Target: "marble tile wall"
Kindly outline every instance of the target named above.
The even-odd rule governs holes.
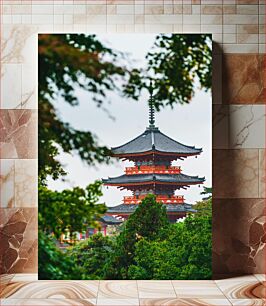
[[[0,87],[1,106],[0,113],[0,155],[1,159],[0,178],[1,189],[0,196],[0,206],[1,214],[0,233],[4,241],[0,249],[0,259],[5,273],[29,273],[37,271],[37,189],[37,60],[37,34],[46,32],[117,32],[122,33],[139,32],[212,33],[214,42],[213,55],[213,161],[214,212],[213,229],[213,276],[252,273],[265,273],[265,267],[262,259],[265,251],[265,131],[265,0],[3,0],[0,4],[1,16],[1,52]]]

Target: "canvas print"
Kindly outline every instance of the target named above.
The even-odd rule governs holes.
[[[212,44],[211,35],[205,34],[40,34],[38,40],[39,136],[39,279],[123,279],[127,280],[146,279],[211,279],[212,221],[211,136],[211,80]]]

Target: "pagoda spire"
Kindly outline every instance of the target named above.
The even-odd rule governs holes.
[[[155,126],[155,114],[154,107],[153,90],[152,85],[150,85],[149,91],[150,95],[149,102],[149,126],[150,128],[154,128]]]

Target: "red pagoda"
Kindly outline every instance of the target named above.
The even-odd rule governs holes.
[[[101,180],[107,186],[115,186],[122,190],[131,190],[133,195],[124,197],[123,204],[108,208],[106,215],[127,219],[129,215],[133,213],[143,198],[148,194],[155,194],[157,202],[162,202],[166,207],[167,214],[170,221],[174,222],[178,219],[186,216],[188,212],[195,212],[191,204],[184,203],[184,196],[180,195],[175,195],[175,190],[186,189],[192,185],[198,185],[204,182],[205,178],[183,174],[179,166],[172,166],[172,162],[179,159],[182,160],[187,157],[200,155],[202,149],[184,145],[172,139],[161,132],[155,125],[153,99],[151,94],[149,102],[149,127],[140,135],[125,144],[118,147],[111,148],[112,156],[117,157],[123,160],[128,160],[134,162],[134,166],[126,168],[124,174],[120,176]]]

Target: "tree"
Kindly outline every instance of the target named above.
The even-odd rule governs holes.
[[[56,245],[53,237],[46,234],[39,230],[38,245],[38,275],[39,279],[58,280],[81,279],[82,275],[81,270],[79,266],[74,264],[72,258],[66,254],[61,251]]]
[[[150,241],[159,239],[163,239],[167,237],[167,231],[169,227],[169,222],[167,218],[165,206],[164,208],[161,203],[157,203],[155,195],[148,195],[139,205],[133,214],[129,218],[124,225],[123,229],[119,236],[117,237],[116,244],[113,255],[110,259],[106,277],[109,278],[128,279],[128,269],[130,265],[134,263],[135,249],[137,242],[144,238]]]
[[[207,91],[211,88],[211,62],[212,58],[211,43],[211,36],[204,34],[191,34],[187,35],[181,34],[161,34],[156,37],[155,42],[151,50],[146,56],[147,62],[147,68],[143,69],[133,69],[128,83],[125,88],[125,94],[137,100],[144,88],[149,89],[151,82],[154,88],[154,104],[157,110],[167,105],[173,106],[177,103],[189,103],[195,92],[195,80],[198,79],[200,86]]]
[[[74,232],[81,232],[87,229],[87,226],[98,227],[97,218],[106,212],[106,206],[103,204],[97,204],[102,193],[101,188],[101,182],[97,181],[94,183],[89,185],[84,189],[77,187],[70,189],[63,190],[62,192],[54,191],[49,190],[46,186],[39,186],[39,228],[44,232],[48,234],[53,233],[57,239],[58,238],[68,230],[72,238]]]
[[[105,275],[106,269],[106,264],[113,251],[114,243],[111,238],[102,236],[102,234],[95,234],[88,239],[82,242],[77,243],[77,244],[67,251],[67,253],[73,261],[75,265],[79,266],[82,270],[83,278],[86,279],[103,279]]]
[[[182,222],[171,224],[167,238],[163,240],[162,239],[150,240],[144,238],[138,241],[135,246],[135,256],[128,270],[129,279],[210,279],[212,274],[211,257],[212,243],[211,234],[212,236],[211,219],[211,200],[198,203],[198,207],[199,213],[191,214]]]
[[[48,174],[55,179],[65,173],[57,157],[60,149],[64,152],[78,154],[83,160],[89,164],[93,164],[96,162],[107,162],[109,150],[104,146],[99,146],[96,136],[88,131],[83,131],[73,128],[70,124],[60,117],[56,105],[58,98],[62,97],[64,101],[72,106],[77,106],[79,103],[75,94],[75,88],[81,88],[93,94],[93,99],[100,106],[109,91],[118,90],[117,86],[118,80],[124,78],[128,73],[126,68],[122,66],[120,60],[121,54],[105,46],[97,39],[95,35],[71,34],[41,34],[39,37],[39,48],[38,52],[39,58],[39,150],[39,175],[43,184]]]

